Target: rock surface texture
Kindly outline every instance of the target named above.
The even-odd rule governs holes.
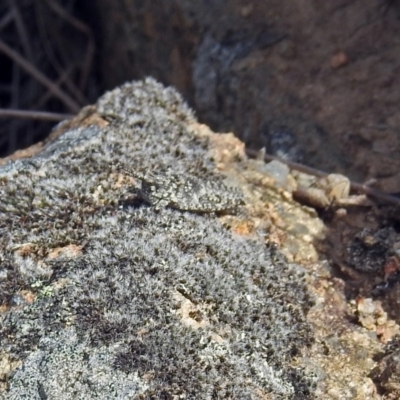
[[[224,399],[381,399],[373,380],[383,389],[396,394],[397,354],[385,349],[364,321],[373,319],[371,326],[382,334],[383,322],[394,332],[399,328],[382,312],[374,312],[380,305],[367,301],[357,307],[346,302],[341,279],[333,278],[329,264],[319,260],[314,243],[323,237],[325,228],[315,212],[292,201],[293,181],[286,168],[246,158],[243,144],[231,134],[214,135],[207,127],[199,124],[176,91],[149,79],[124,85],[102,96],[96,105],[85,108],[75,119],[60,124],[52,134],[52,140],[41,152],[28,159],[14,161],[0,167],[0,397],[4,399]],[[363,321],[356,322],[362,307]],[[381,363],[374,357],[381,352]]]
[[[298,266],[290,264],[259,236],[245,238],[223,226],[213,211],[224,209],[219,206],[234,194],[239,198],[239,191],[224,184],[209,150],[209,139],[189,127],[196,120],[174,90],[164,88],[152,80],[122,86],[104,95],[94,108],[98,124],[81,122],[79,127],[71,127],[35,158],[8,163],[0,169],[1,194],[0,199],[1,254],[0,297],[2,307],[0,335],[2,364],[14,362],[17,368],[2,376],[4,399],[19,399],[204,398],[308,398],[313,392],[314,379],[300,362],[303,349],[311,344],[312,334],[304,315],[312,303],[304,282],[305,272]],[[201,191],[219,187],[211,202],[204,192],[204,215],[166,207],[156,207],[128,190],[139,184],[120,169],[164,175],[171,171],[185,182],[194,177],[205,184]],[[235,218],[246,220],[239,209]],[[190,183],[194,198],[197,189]]]

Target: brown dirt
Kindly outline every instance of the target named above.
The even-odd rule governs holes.
[[[291,39],[270,55],[270,59],[277,69],[283,71],[274,91],[292,92],[296,94],[305,112],[327,131],[334,144],[339,150],[338,163],[350,175],[360,179],[378,178],[381,188],[390,192],[397,192],[400,188],[399,162],[400,138],[399,132],[400,122],[400,114],[398,110],[400,77],[399,73],[400,61],[399,45],[400,21],[398,17],[397,3],[392,2],[385,11],[383,2],[371,1],[335,1],[331,2],[305,1],[298,1],[295,7],[284,11],[277,1],[275,7],[269,4],[270,13],[280,16]]]
[[[238,0],[205,2],[201,3],[183,0],[169,2],[128,0],[111,1],[102,0],[99,9],[103,40],[101,69],[105,84],[110,88],[126,80],[151,75],[167,84],[176,86],[196,110],[200,119],[217,131],[232,131],[252,147],[266,146],[269,152],[284,154],[290,158],[330,172],[342,172],[357,180],[377,179],[376,186],[391,193],[400,192],[400,113],[398,109],[400,98],[400,14],[398,1],[371,0],[359,1],[337,0],[326,2],[315,0],[283,2],[278,0],[260,1]]]

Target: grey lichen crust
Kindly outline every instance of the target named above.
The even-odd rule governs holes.
[[[237,192],[225,186],[216,171],[205,140],[187,128],[194,118],[176,92],[150,79],[122,86],[104,95],[97,104],[97,111],[110,122],[106,127],[89,126],[68,131],[36,158],[17,161],[0,168],[0,305],[8,309],[0,313],[0,352],[22,364],[4,378],[8,390],[0,395],[5,399],[218,399],[314,399],[312,381],[299,366],[302,351],[313,340],[305,316],[310,304],[302,269],[286,262],[274,248],[266,246],[262,240],[241,238],[223,227],[214,214],[202,212],[226,210],[240,202]],[[123,200],[129,184],[121,169],[135,172],[142,184],[143,198],[151,204]],[[175,182],[171,193],[166,182]]]

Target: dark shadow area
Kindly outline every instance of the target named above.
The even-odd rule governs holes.
[[[96,51],[98,41],[97,34],[101,31],[96,24],[97,19],[93,7],[88,8],[88,2],[66,0],[60,1],[44,1],[26,0],[19,2],[2,1],[0,5],[0,66],[0,103],[1,113],[0,136],[0,157],[6,156],[17,150],[26,148],[46,138],[56,122],[76,113],[85,105],[95,101],[103,90],[98,77],[98,55]]]
[[[398,301],[400,294],[400,255],[399,251],[400,243],[399,216],[397,207],[375,206],[371,208],[356,207],[347,210],[346,215],[330,213],[321,215],[327,227],[326,239],[316,245],[322,255],[331,262],[333,276],[343,281],[344,285],[344,294],[349,301],[356,301],[356,305],[364,299],[371,299],[380,301],[384,310],[388,313],[390,319],[400,322],[400,310],[398,306]]]

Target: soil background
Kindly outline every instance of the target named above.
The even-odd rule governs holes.
[[[164,83],[177,87],[194,108],[200,120],[216,131],[232,131],[253,148],[266,147],[268,152],[331,172],[342,172],[359,181],[377,179],[376,187],[391,193],[400,192],[400,112],[398,108],[400,97],[400,6],[398,1],[367,0],[363,1],[336,0],[327,2],[313,0],[277,1],[219,0],[198,2],[186,1],[100,0],[95,11],[101,37],[100,64],[102,81],[109,89],[127,80],[152,75]]]
[[[25,0],[19,3],[0,2],[0,16],[5,22],[0,26],[1,38],[0,108],[48,111],[75,115],[84,105],[93,104],[102,93],[127,81],[153,76],[164,84],[176,87],[196,112],[199,120],[218,132],[232,132],[253,149],[265,148],[268,153],[329,172],[341,172],[358,182],[367,182],[388,193],[400,193],[400,113],[398,109],[400,93],[400,0],[334,0],[327,2],[315,0],[295,0],[288,2],[273,0],[207,0],[201,1],[179,0],[100,0],[96,2],[82,2],[75,0],[60,0],[56,2]],[[50,123],[3,117],[0,129],[0,157],[41,140],[51,129]],[[46,85],[32,72],[32,66],[51,81]],[[56,95],[55,89],[62,90],[70,99]],[[14,51],[20,59],[14,57],[9,51]]]

